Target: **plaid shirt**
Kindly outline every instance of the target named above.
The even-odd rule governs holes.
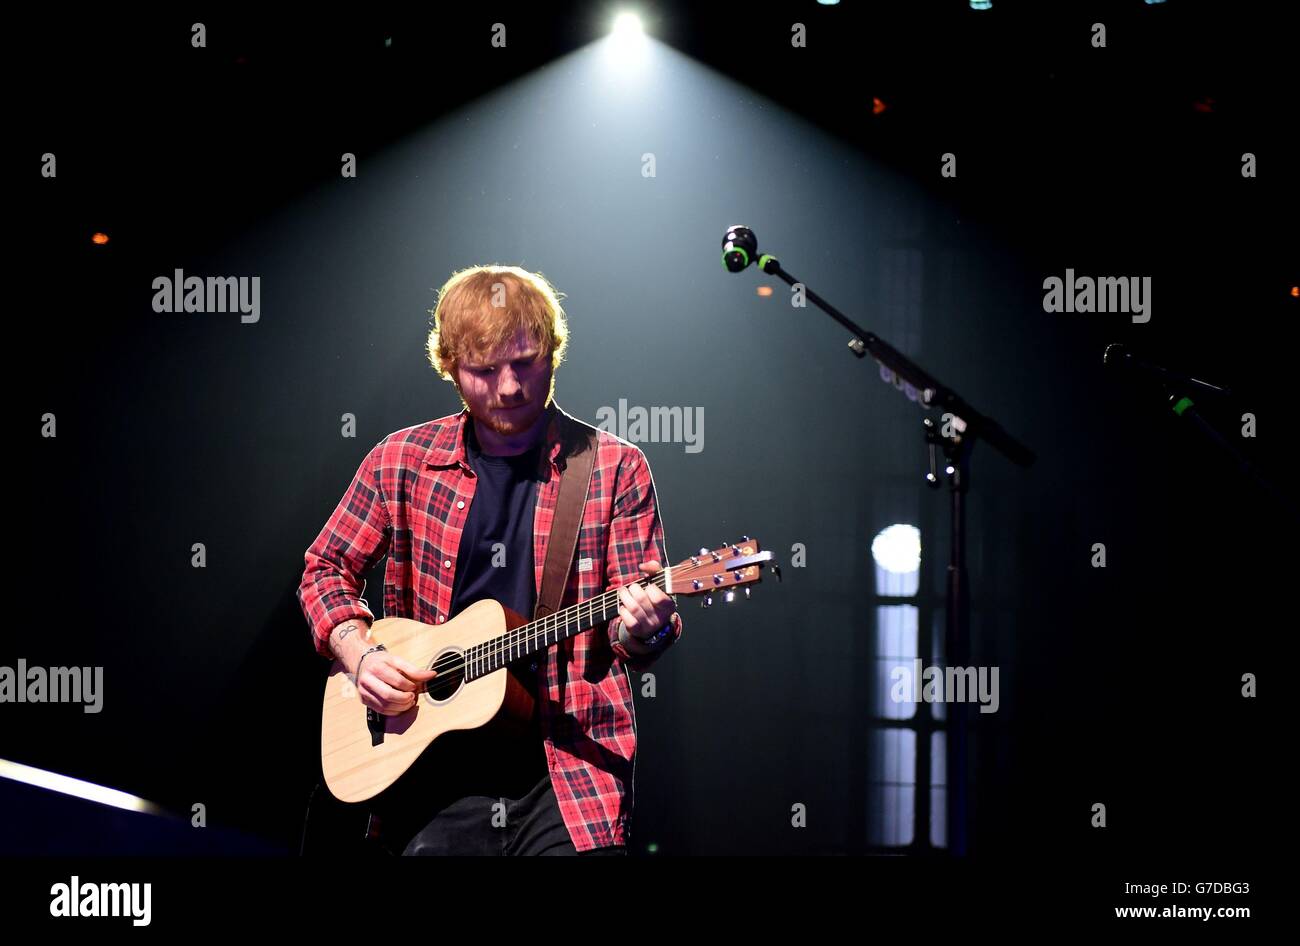
[[[387,554],[384,587],[384,616],[409,618],[433,625],[447,621],[461,537],[477,485],[465,454],[464,433],[467,410],[451,415],[389,434],[368,453],[333,514],[305,554],[305,569],[297,594],[321,656],[335,659],[327,639],[333,628],[348,618],[374,619],[361,596],[360,577]],[[539,655],[540,720],[553,789],[576,850],[626,844],[634,800],[635,714],[628,672],[645,670],[682,634],[681,616],[673,613],[674,635],[654,653],[635,658],[617,641],[618,619],[553,645]],[[641,577],[638,564],[651,558],[669,564],[652,476],[642,449],[598,429],[596,454],[574,561],[590,560],[590,567],[571,567],[561,607],[575,604]],[[535,583],[539,594],[559,483],[562,423],[585,426],[551,402],[546,451],[542,450],[533,529]]]

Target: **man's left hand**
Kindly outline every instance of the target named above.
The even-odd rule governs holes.
[[[655,585],[630,584],[619,588],[619,615],[627,634],[641,641],[654,635],[670,622],[672,614],[676,611],[676,602],[664,590]],[[639,564],[640,570],[648,576],[662,572],[662,565],[656,560],[650,560]]]

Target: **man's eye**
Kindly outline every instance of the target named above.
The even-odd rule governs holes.
[[[537,364],[537,359],[526,360],[512,362],[517,371],[522,371],[529,370]],[[494,366],[480,368],[471,368],[470,370],[475,374],[481,376],[485,376],[490,374],[496,370]]]

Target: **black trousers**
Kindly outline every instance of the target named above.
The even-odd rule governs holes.
[[[467,855],[472,856],[496,855],[545,856],[578,854],[562,818],[548,773],[520,798],[469,796],[457,800],[444,808],[413,837],[401,853],[406,856]],[[615,846],[580,853],[596,855],[626,854],[625,847]]]
[[[439,738],[435,751],[424,754],[404,777],[370,807],[379,820],[379,853],[410,856],[467,855],[578,855],[565,825],[551,783],[540,728],[519,732],[490,727],[477,731],[448,733]],[[626,847],[616,846],[581,853],[602,854],[626,854]]]

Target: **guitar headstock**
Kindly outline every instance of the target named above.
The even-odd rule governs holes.
[[[764,564],[769,563],[774,577],[780,580],[779,566],[772,562],[772,552],[760,550],[758,540],[743,535],[740,541],[722,545],[714,549],[702,548],[699,553],[668,568],[668,593],[675,595],[707,595],[701,606],[711,605],[713,593],[723,593],[726,601],[734,599],[734,589],[743,586],[745,595],[749,596],[749,585],[759,582]]]

